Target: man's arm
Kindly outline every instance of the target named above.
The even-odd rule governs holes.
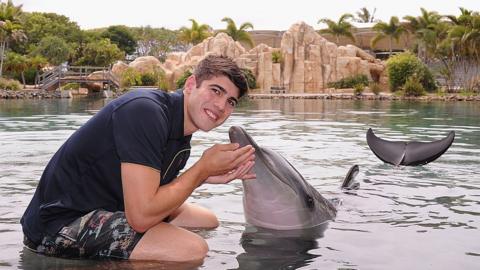
[[[163,221],[170,213],[181,205],[188,198],[195,188],[202,184],[209,176],[225,174],[235,169],[240,165],[253,160],[254,147],[248,146],[239,148],[238,144],[223,144],[213,146],[205,151],[200,159],[191,167],[169,184],[161,186],[159,185],[160,177],[160,172],[150,167],[131,163],[122,163],[121,168],[124,199],[126,216],[129,223],[136,232],[144,232],[155,225]]]

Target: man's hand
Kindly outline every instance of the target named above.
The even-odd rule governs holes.
[[[197,161],[196,165],[199,166],[205,179],[206,179],[212,176],[218,176],[214,182],[220,182],[224,181],[228,182],[238,177],[244,177],[253,166],[253,164],[247,162],[253,162],[255,157],[254,154],[255,149],[250,144],[241,148],[240,149],[238,143],[233,143],[229,144],[217,144],[208,149],[203,153],[201,158]]]
[[[253,173],[251,171],[254,166],[254,161],[247,161],[247,162],[241,165],[235,169],[225,174],[215,176],[211,176],[206,179],[204,183],[217,184],[223,184],[228,183],[233,180],[236,179],[248,180],[249,179],[255,179],[256,177],[257,176]]]

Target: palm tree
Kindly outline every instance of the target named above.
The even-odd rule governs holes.
[[[20,17],[22,13],[22,5],[16,6],[15,7],[11,0],[10,0],[5,3],[0,3],[0,77],[3,73],[3,67],[5,52],[10,41],[20,41],[26,37],[22,30],[22,26],[20,22]]]
[[[180,30],[180,34],[179,38],[186,43],[189,43],[194,45],[198,44],[208,37],[211,36],[211,28],[209,25],[203,24],[199,25],[193,18],[189,20],[193,23],[192,24],[191,28],[183,27]]]
[[[353,18],[353,15],[346,13],[347,14],[343,14],[339,19],[338,22],[333,21],[327,18],[320,19],[317,23],[323,23],[327,24],[328,29],[322,29],[318,32],[322,33],[326,33],[335,36],[337,44],[339,43],[339,38],[340,36],[344,36],[350,39],[355,43],[355,39],[352,33],[352,31],[353,25],[347,20]]]
[[[250,34],[245,30],[249,29],[253,29],[253,24],[249,22],[246,22],[240,25],[240,28],[237,29],[235,22],[230,18],[226,17],[222,19],[222,21],[227,23],[227,28],[223,30],[219,30],[218,32],[222,32],[228,34],[233,40],[246,43],[251,47],[253,48],[254,47],[254,43]]]
[[[393,49],[393,40],[398,42],[401,35],[406,31],[404,27],[396,16],[392,16],[389,21],[389,24],[381,21],[377,23],[373,26],[373,30],[377,33],[371,41],[372,47],[374,47],[381,40],[388,37],[389,39],[389,51],[391,56]]]
[[[370,23],[378,21],[374,18],[376,10],[376,8],[375,7],[372,13],[365,7],[364,7],[359,10],[361,11],[356,12],[357,17],[355,20],[356,22],[363,23]]]
[[[408,21],[405,26],[407,30],[416,36],[418,42],[419,50],[419,54],[424,54],[424,59],[427,61],[435,52],[437,46],[441,39],[446,36],[446,28],[444,24],[441,20],[443,17],[436,12],[432,11],[428,11],[421,7],[421,16],[416,17],[410,16],[405,16],[404,19]]]

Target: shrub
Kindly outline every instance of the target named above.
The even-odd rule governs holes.
[[[354,88],[354,94],[357,96],[361,95],[363,92],[365,87],[366,86],[361,83],[359,83],[355,85]]]
[[[368,78],[367,76],[362,74],[363,75],[358,75],[347,77],[335,82],[331,82],[327,84],[329,86],[327,87],[332,87],[337,89],[348,88],[353,88],[357,85],[360,84],[366,87],[369,83]]]
[[[80,87],[81,86],[77,83],[68,83],[62,87],[64,89],[62,90],[66,90],[79,89]]]
[[[0,89],[9,90],[18,90],[22,89],[22,86],[20,82],[16,80],[1,78],[0,79]]]
[[[192,71],[190,70],[186,70],[180,77],[176,82],[177,89],[183,88],[188,77],[192,75]]]
[[[121,78],[121,87],[124,88],[128,88],[132,86],[135,86],[143,84],[142,83],[141,79],[141,75],[139,72],[132,68],[128,68],[122,73]]]
[[[143,86],[154,86],[157,84],[158,78],[155,72],[149,72],[147,73],[143,73],[140,75],[140,79],[142,83],[140,84]]]
[[[272,54],[272,62],[275,63],[281,63],[283,62],[283,58],[281,52],[282,51],[273,51]]]
[[[251,89],[256,89],[257,87],[256,79],[252,71],[249,69],[242,68],[241,70],[247,81],[248,88]]]
[[[408,52],[395,55],[391,57],[387,60],[387,71],[389,79],[389,83],[391,91],[395,91],[404,86],[408,78],[415,74],[416,74],[418,80],[427,91],[431,92],[437,89],[436,84],[430,71],[416,56]]]
[[[381,90],[380,86],[378,82],[370,82],[369,87],[370,91],[376,95],[380,95],[378,94],[382,91]]]
[[[425,90],[419,79],[416,74],[412,75],[413,76],[408,77],[403,87],[404,95],[407,96],[421,96],[425,94]]]

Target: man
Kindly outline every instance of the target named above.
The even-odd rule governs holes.
[[[234,179],[251,179],[255,177],[250,171],[254,164],[254,149],[250,146],[239,148],[238,144],[219,144],[207,149],[193,166],[179,175],[189,156],[191,134],[198,130],[208,131],[222,124],[231,114],[239,99],[247,90],[246,80],[237,65],[230,58],[210,55],[200,62],[193,75],[186,80],[184,90],[169,94],[160,91],[138,90],[132,91],[109,103],[71,136],[60,148],[46,167],[35,193],[21,220],[26,247],[36,252],[51,256],[74,258],[112,258],[175,261],[202,260],[209,249],[203,238],[181,227],[214,228],[218,226],[218,221],[214,214],[208,210],[185,202],[194,189],[203,183],[227,183]]]

